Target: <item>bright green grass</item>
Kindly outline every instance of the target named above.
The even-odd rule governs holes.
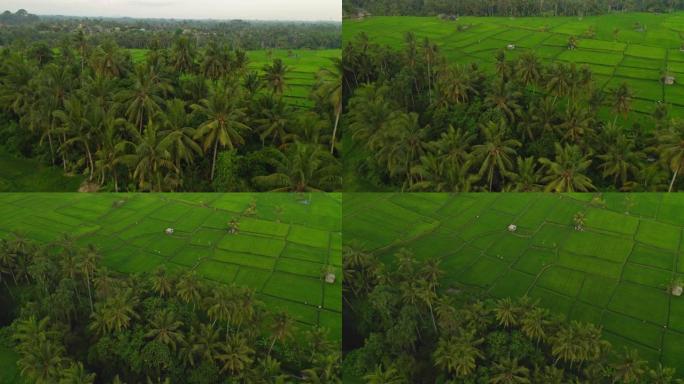
[[[17,361],[19,357],[17,353],[13,350],[2,346],[0,346],[0,383],[7,384],[19,384],[24,382],[21,379],[19,371],[16,365],[16,361]]]
[[[654,194],[602,194],[601,203],[592,203],[591,194],[550,195],[546,194],[363,194],[344,194],[343,211],[344,242],[364,244],[387,262],[392,262],[392,254],[401,247],[411,249],[418,259],[441,256],[445,289],[468,287],[498,297],[529,295],[554,312],[578,320],[594,322],[603,326],[605,337],[620,351],[623,346],[638,349],[642,357],[676,367],[680,375],[684,374],[684,349],[680,345],[684,340],[684,299],[667,294],[665,288],[684,265],[680,238],[684,227],[684,197]],[[574,230],[573,215],[580,211],[586,214],[585,231]],[[417,218],[427,214],[437,223],[427,229]],[[509,224],[519,225],[513,234],[507,230]]]
[[[332,59],[340,57],[341,53],[340,49],[315,50],[301,49],[297,50],[277,49],[272,50],[260,50],[248,51],[247,54],[249,61],[247,67],[253,70],[261,71],[265,65],[270,65],[274,59],[279,58],[283,60],[284,64],[288,66],[290,70],[286,77],[286,88],[284,93],[286,98],[290,104],[303,107],[309,107],[313,105],[309,97],[310,92],[316,80],[316,74],[323,68],[330,68],[333,64]],[[141,62],[145,60],[148,50],[144,49],[128,49],[134,62]]]
[[[414,32],[419,42],[426,36],[439,46],[441,51],[450,62],[463,64],[475,61],[481,64],[481,68],[492,72],[496,52],[509,44],[515,44],[517,49],[505,51],[508,58],[513,59],[526,50],[532,50],[545,62],[560,61],[590,65],[595,75],[608,76],[607,80],[599,77],[599,86],[615,87],[625,80],[636,94],[637,104],[634,109],[636,115],[649,114],[653,111],[652,105],[637,102],[664,100],[673,104],[673,117],[684,113],[684,91],[674,87],[665,87],[665,93],[660,80],[661,71],[666,68],[678,74],[680,82],[684,82],[684,53],[680,52],[681,40],[680,33],[684,32],[684,12],[663,15],[646,13],[626,13],[584,17],[538,17],[518,18],[496,17],[462,17],[457,22],[441,20],[436,17],[416,17],[410,16],[372,17],[362,20],[344,20],[343,41],[348,42],[361,32],[365,32],[373,42],[390,45],[396,48],[403,46],[405,32]],[[578,36],[578,50],[568,50],[567,46],[569,36]],[[591,26],[596,30],[596,36],[590,39],[583,36]],[[635,21],[647,27],[643,33],[634,29]],[[473,26],[465,31],[456,31],[459,24]],[[616,28],[620,30],[616,39],[612,31]]]
[[[83,178],[79,176],[65,176],[61,169],[44,165],[37,160],[33,159],[16,158],[0,150],[0,192],[45,192],[49,191],[58,192],[73,192],[77,191]]]
[[[283,193],[235,194],[99,194],[53,193],[21,194],[0,194],[0,239],[9,236],[11,232],[19,232],[39,241],[53,241],[66,232],[76,237],[78,244],[94,244],[101,252],[103,265],[123,273],[148,272],[162,265],[171,270],[195,270],[206,279],[227,284],[245,284],[256,290],[260,300],[277,303],[305,325],[331,325],[331,333],[338,340],[341,336],[341,271],[337,270],[337,282],[332,285],[322,282],[322,272],[325,265],[339,266],[341,249],[340,196],[333,194],[299,194]],[[246,209],[252,201],[256,202],[257,215],[241,218],[239,234],[228,234],[228,222]],[[166,227],[175,229],[172,235],[165,234]],[[124,201],[120,207],[113,207],[116,201]]]

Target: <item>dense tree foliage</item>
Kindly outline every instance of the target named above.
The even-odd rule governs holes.
[[[551,0],[343,0],[343,8],[346,15],[352,16],[364,11],[376,15],[432,15],[441,14],[487,16],[572,16],[593,15],[616,11],[667,12],[684,8],[684,1],[680,0],[589,0],[585,1]]]
[[[339,163],[334,146],[334,135],[341,110],[341,62],[336,60],[318,74],[310,95],[313,107],[304,109],[292,106],[284,98],[290,68],[279,59],[257,71],[248,69],[249,56],[243,49],[231,47],[218,37],[202,49],[191,35],[177,33],[168,49],[154,43],[143,62],[134,63],[129,52],[109,38],[97,45],[82,28],[54,46],[42,41],[25,45],[20,41],[0,51],[0,106],[2,117],[0,136],[7,150],[28,157],[38,157],[71,173],[85,174],[91,185],[113,191],[221,190],[226,191],[262,190],[334,190],[340,188]],[[222,153],[231,153],[233,162],[219,162]],[[213,183],[217,174],[223,175],[220,183]],[[217,165],[230,165],[229,169],[217,169]]]
[[[272,312],[256,298],[253,291],[244,287],[210,283],[192,272],[176,274],[160,269],[150,274],[119,275],[100,265],[100,253],[93,246],[79,247],[69,236],[42,246],[17,235],[0,243],[0,279],[3,285],[0,294],[4,306],[3,316],[17,315],[10,327],[12,343],[20,357],[17,363],[26,382],[41,383],[273,383],[301,382],[314,383],[340,383],[339,350],[323,328],[300,327],[287,313]]]
[[[173,44],[177,33],[190,34],[198,47],[205,47],[211,44],[213,40],[219,39],[229,45],[246,50],[277,48],[288,49],[329,49],[340,48],[340,24],[336,22],[257,21],[235,20],[197,20],[110,18],[88,18],[69,16],[36,16],[23,10],[13,13],[6,11],[0,15],[0,26],[9,26],[13,28],[0,28],[0,45],[7,45],[20,40],[29,43],[41,41],[54,45],[67,38],[76,30],[80,28],[88,35],[92,45],[98,45],[110,38],[123,48],[151,48],[155,46],[170,48]]]
[[[439,48],[428,40],[419,41],[409,32],[403,49],[397,50],[373,43],[363,32],[344,47],[346,111],[344,119],[348,127],[345,134],[351,138],[344,167],[351,167],[358,177],[378,189],[399,189],[407,191],[552,191],[561,192],[603,190],[638,191],[663,191],[680,189],[682,181],[677,177],[684,160],[681,144],[684,122],[668,118],[668,106],[660,102],[652,116],[642,115],[637,119],[631,109],[632,91],[625,83],[613,89],[601,89],[594,84],[591,70],[586,66],[562,63],[543,64],[533,52],[524,53],[514,60],[507,59],[504,50],[497,54],[494,74],[486,72],[476,64],[462,65],[450,63],[440,55]]]
[[[443,284],[444,271],[440,267],[440,259],[418,260],[409,250],[397,250],[392,264],[385,264],[374,255],[353,244],[344,248],[344,292],[345,352],[344,367],[345,375],[360,377],[367,383],[428,383],[501,384],[505,383],[536,384],[583,383],[601,384],[616,383],[681,383],[672,369],[661,366],[651,367],[633,350],[616,350],[602,338],[602,328],[593,324],[567,320],[552,313],[528,297],[495,299]]]

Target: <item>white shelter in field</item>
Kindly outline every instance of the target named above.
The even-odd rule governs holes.
[[[336,279],[336,277],[334,273],[326,273],[325,278],[325,282],[329,284],[334,284]]]
[[[663,80],[664,84],[667,85],[674,85],[675,81],[676,81],[676,77],[672,75],[666,75]]]
[[[511,232],[515,232],[517,229],[517,225],[513,224],[510,224],[507,228],[508,231]]]
[[[680,296],[683,294],[684,290],[684,288],[680,285],[679,285],[672,287],[671,292],[671,294],[674,296]]]
[[[508,50],[514,50],[516,49],[516,45],[514,44],[508,44],[507,47]]]

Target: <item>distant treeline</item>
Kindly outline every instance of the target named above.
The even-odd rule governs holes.
[[[77,30],[81,30],[95,42],[113,39],[123,48],[150,48],[159,46],[169,48],[179,34],[191,35],[199,47],[205,47],[216,41],[220,41],[233,47],[248,50],[275,48],[288,49],[335,49],[341,47],[341,23],[323,22],[267,21],[221,20],[182,20],[160,19],[106,18],[89,18],[58,16],[33,16],[23,9],[13,14],[7,10],[0,15],[0,25],[9,26],[13,28],[0,28],[0,45],[6,45],[20,41],[30,42],[41,41],[53,45],[63,40]]]
[[[373,15],[431,15],[444,14],[486,16],[570,16],[601,14],[618,11],[667,12],[684,9],[684,0],[343,0],[343,8],[345,17],[352,17],[358,14],[367,12]]]
[[[25,9],[21,9],[14,13],[13,13],[8,10],[4,11],[0,16],[0,25],[15,25],[32,23],[36,22],[40,20],[38,16],[28,13]]]

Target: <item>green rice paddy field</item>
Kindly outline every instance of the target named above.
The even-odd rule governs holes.
[[[508,59],[514,58],[526,51],[534,51],[544,62],[559,61],[588,65],[592,69],[597,86],[607,89],[614,88],[623,82],[628,83],[635,95],[632,110],[643,113],[652,113],[658,100],[672,104],[671,115],[684,118],[684,52],[680,51],[684,38],[684,12],[670,14],[626,13],[584,17],[538,17],[518,18],[496,17],[462,17],[457,21],[442,20],[436,17],[372,17],[362,20],[345,20],[343,27],[343,41],[348,41],[361,32],[367,33],[371,41],[395,47],[404,45],[404,33],[412,31],[420,41],[426,37],[438,45],[440,51],[450,62],[463,64],[477,62],[487,71],[494,71],[495,53],[513,43],[517,49],[505,51]],[[678,79],[674,86],[664,86],[660,80],[664,70],[670,71]],[[577,50],[567,50],[568,36],[576,36],[579,40]],[[597,34],[592,38],[582,37],[592,26]],[[463,31],[457,31],[458,24],[473,26]],[[613,32],[616,27],[619,31],[616,39]]]
[[[247,55],[249,59],[248,67],[253,70],[261,71],[264,66],[272,64],[274,59],[279,58],[288,66],[290,70],[286,77],[286,81],[285,98],[293,105],[303,107],[309,107],[313,105],[309,98],[309,94],[315,82],[316,73],[322,68],[331,67],[333,58],[339,58],[341,54],[341,50],[337,49],[319,50],[307,50],[303,49],[299,50],[275,49],[271,50],[264,50],[248,51]],[[140,62],[146,59],[147,50],[143,49],[129,49],[134,62]]]
[[[684,243],[681,239],[684,228],[684,196],[677,194],[580,194],[562,195],[540,194],[462,194],[456,195],[436,193],[394,194],[373,194],[353,193],[344,195],[343,206],[344,242],[358,242],[388,262],[396,250],[402,247],[410,248],[419,259],[437,256],[443,258],[442,267],[446,272],[444,287],[484,292],[493,297],[513,297],[527,295],[540,300],[541,305],[569,318],[603,325],[605,338],[621,351],[623,346],[637,349],[643,358],[677,368],[679,376],[684,375],[684,297],[676,297],[666,293],[666,285],[675,278],[684,276]],[[578,211],[586,214],[585,231],[574,230],[573,217]],[[517,225],[517,230],[511,233],[507,228],[511,224]]]
[[[220,283],[246,285],[257,290],[259,299],[275,310],[286,310],[304,325],[320,325],[329,329],[332,338],[341,339],[341,194],[293,194],[289,193],[229,194],[126,194],[25,193],[0,195],[0,238],[17,231],[39,242],[49,242],[66,233],[74,236],[80,245],[93,244],[101,250],[104,266],[125,273],[148,272],[162,265],[173,271],[195,270],[203,277]],[[228,222],[243,213],[255,201],[257,215],[240,217],[238,234],[228,234]],[[326,264],[334,268],[337,279],[333,285],[322,281],[322,271]],[[174,228],[173,235],[166,235],[165,228]]]

